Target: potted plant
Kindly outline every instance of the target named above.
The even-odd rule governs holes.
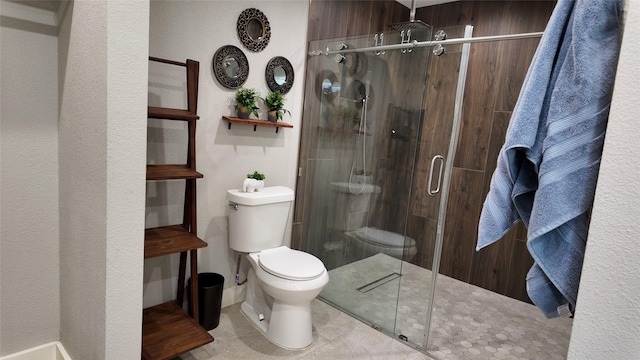
[[[236,91],[235,95],[235,99],[236,103],[235,108],[237,112],[238,117],[244,119],[248,119],[252,113],[256,117],[258,117],[258,113],[257,111],[258,107],[256,103],[260,96],[258,92],[255,89],[241,88]]]
[[[277,122],[278,120],[282,120],[283,116],[286,111],[290,116],[290,112],[286,109],[283,108],[285,99],[281,92],[275,91],[271,91],[264,100],[264,102],[268,109],[267,116],[269,121],[273,122]]]
[[[247,174],[247,178],[252,179],[260,180],[264,180],[265,179],[265,175],[256,171],[254,171],[254,173]]]
[[[265,175],[256,171],[253,173],[249,173],[243,183],[243,192],[250,192],[259,191],[263,186],[264,188],[264,183]]]

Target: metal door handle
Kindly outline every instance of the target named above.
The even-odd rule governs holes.
[[[432,158],[430,168],[428,180],[428,194],[431,196],[435,196],[440,191],[442,175],[443,171],[444,163],[444,157],[441,155],[437,155]],[[436,188],[432,190],[432,185],[434,166],[437,160],[441,161],[440,162],[440,166],[437,184]]]

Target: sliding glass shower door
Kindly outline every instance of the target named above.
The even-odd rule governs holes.
[[[380,330],[424,349],[426,345],[435,274],[431,270],[439,255],[437,247],[443,216],[440,212],[450,170],[449,152],[452,145],[452,134],[462,45],[449,46],[444,52],[428,47],[405,49],[352,52],[348,50],[432,39],[435,32],[431,27],[413,27],[373,35],[310,42],[309,50],[347,50],[342,53],[309,57],[306,82],[304,118],[300,163],[300,177],[296,215],[302,220],[301,248],[319,257],[330,272],[330,282],[320,295],[320,299]],[[463,27],[447,29],[449,36],[463,37]]]

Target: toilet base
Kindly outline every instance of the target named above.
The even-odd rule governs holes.
[[[312,321],[310,305],[305,306],[285,304],[278,301],[274,301],[270,317],[271,318],[267,318],[257,312],[253,306],[246,301],[241,304],[241,313],[268,339],[273,343],[283,348],[291,350],[301,349],[310,345],[313,341],[312,328]],[[259,320],[262,316],[263,320]]]

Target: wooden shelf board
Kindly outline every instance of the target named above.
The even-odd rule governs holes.
[[[146,176],[147,180],[159,180],[182,179],[190,179],[203,178],[203,175],[185,165],[147,165],[147,174]]]
[[[274,127],[276,128],[276,133],[278,132],[278,128],[282,127],[285,128],[293,128],[293,125],[288,123],[279,121],[277,122],[272,122],[267,120],[259,119],[242,119],[235,117],[223,116],[221,117],[229,123],[229,129],[232,123],[239,123],[243,124],[254,125],[254,132],[257,126]]]
[[[144,259],[161,256],[195,249],[207,247],[207,243],[200,239],[195,234],[188,232],[181,224],[161,227],[145,229]]]
[[[176,120],[189,121],[194,121],[200,118],[199,116],[186,110],[180,109],[167,108],[148,106],[148,117],[158,119]]]
[[[192,318],[174,301],[171,301],[166,303],[151,307],[143,310],[142,351],[142,359],[149,360],[164,360],[171,359],[178,355],[212,342],[214,338]]]

